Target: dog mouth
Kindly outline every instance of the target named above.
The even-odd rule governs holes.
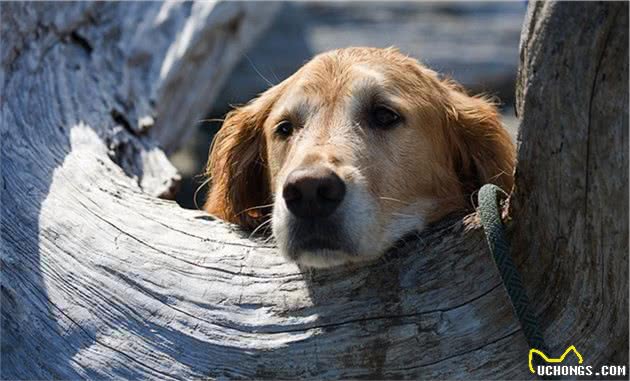
[[[310,237],[298,243],[298,249],[300,250],[313,252],[318,251],[326,250],[337,251],[342,249],[341,244],[337,241],[333,241],[328,238],[316,237]]]
[[[296,220],[292,221],[289,225],[289,235],[287,244],[287,253],[290,258],[299,262],[306,257],[324,257],[328,259],[335,259],[331,256],[341,257],[353,256],[353,246],[347,237],[342,226],[334,220],[328,219],[310,221]]]

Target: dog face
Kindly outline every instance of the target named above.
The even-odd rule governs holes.
[[[393,49],[348,48],[319,55],[282,83],[271,88],[250,104],[230,112],[215,140],[208,164],[208,173],[213,180],[205,210],[226,220],[251,228],[270,223],[278,245],[284,255],[306,266],[323,267],[376,258],[402,236],[454,211],[467,208],[470,194],[489,181],[510,191],[514,161],[514,147],[507,133],[500,124],[495,107],[485,99],[467,96],[454,82],[440,80],[436,73]]]

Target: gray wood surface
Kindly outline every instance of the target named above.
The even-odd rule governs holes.
[[[524,379],[533,377],[527,369],[527,346],[475,218],[445,220],[374,264],[307,273],[278,255],[273,245],[248,237],[234,227],[213,219],[200,211],[190,211],[155,196],[171,194],[176,174],[159,146],[177,145],[190,120],[199,119],[207,107],[200,100],[187,103],[191,94],[212,101],[213,90],[248,41],[262,29],[274,10],[268,3],[122,3],[3,3],[1,31],[2,124],[1,229],[1,379],[133,378],[138,379],[241,378],[391,378]],[[578,313],[578,304],[564,314]],[[602,271],[594,262],[589,271]],[[592,320],[582,320],[579,324],[598,324]]]
[[[554,355],[558,356],[570,345],[575,345],[592,366],[628,363],[628,60],[628,3],[563,2],[555,3],[540,3],[530,9],[521,40],[521,66],[518,79],[517,107],[522,119],[518,137],[519,147],[515,186],[512,198],[513,234],[513,251],[518,261],[536,313],[540,315],[544,334]]]

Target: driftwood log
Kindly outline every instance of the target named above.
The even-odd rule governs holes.
[[[243,48],[271,17],[274,8],[266,3],[74,3],[54,4],[2,3],[1,109],[2,173],[1,379],[141,378],[145,379],[250,378],[532,378],[527,368],[527,344],[474,217],[445,219],[375,264],[307,273],[278,255],[273,245],[251,239],[235,228],[198,211],[183,210],[173,202],[157,198],[172,193],[177,176],[161,148],[173,149],[210,104],[217,85]],[[627,356],[627,245],[627,196],[616,201],[594,197],[627,193],[627,18],[612,5],[557,4],[532,7],[524,30],[521,78],[523,127],[516,193],[512,200],[512,230],[516,256],[520,259],[533,303],[542,316],[545,332],[555,349],[591,326],[594,337],[579,338],[587,360],[609,361]],[[554,88],[545,75],[565,63],[546,57],[551,44],[558,54],[581,59],[580,65],[565,67],[560,75],[587,81]],[[574,35],[543,27],[559,17],[574,29]],[[580,231],[541,230],[560,214],[561,230],[582,222]],[[594,101],[588,112],[564,98],[567,94]],[[563,161],[538,157],[557,141]],[[582,31],[581,27],[604,21],[611,32],[602,40],[600,28]],[[553,114],[565,114],[572,125],[553,125]],[[555,188],[563,179],[573,182],[563,192]],[[546,93],[555,101],[539,102]],[[618,135],[625,146],[612,144]],[[620,103],[606,103],[617,96]]]
[[[540,318],[544,335],[554,355],[558,356],[570,345],[575,345],[588,363],[596,367],[606,364],[628,364],[628,153],[628,3],[558,3],[536,2],[530,6],[521,38],[521,62],[517,86],[517,110],[521,118],[515,188],[511,199],[513,223],[512,247],[535,311]]]

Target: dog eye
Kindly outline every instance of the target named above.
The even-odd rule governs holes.
[[[400,121],[400,116],[396,112],[389,108],[385,106],[376,106],[371,113],[372,124],[378,128],[387,129],[393,127],[396,123]]]
[[[275,128],[275,133],[279,136],[283,138],[289,137],[292,133],[294,129],[293,125],[290,121],[284,120],[277,124]]]

